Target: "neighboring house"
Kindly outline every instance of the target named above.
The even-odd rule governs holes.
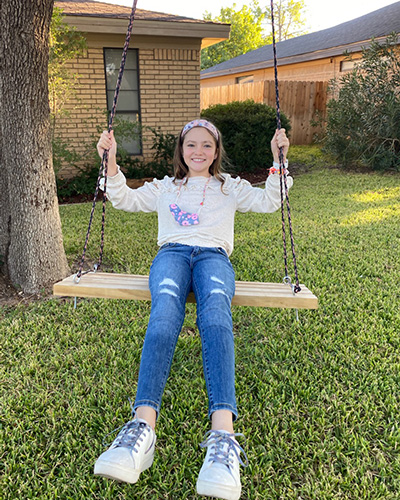
[[[136,13],[117,110],[117,114],[133,121],[138,121],[145,127],[160,128],[163,133],[178,133],[184,124],[200,115],[200,49],[229,38],[230,25],[199,20],[138,9]],[[63,139],[68,141],[78,152],[82,152],[86,143],[96,135],[98,126],[106,127],[105,111],[111,109],[131,8],[88,0],[55,0],[55,6],[62,9],[67,23],[75,27],[86,36],[87,48],[86,55],[72,62],[69,66],[73,72],[79,75],[75,97],[68,102],[69,117],[61,119],[57,125]],[[125,144],[131,153],[145,159],[153,157],[151,133],[145,130],[142,141],[132,141]],[[65,178],[77,173],[65,167],[60,174]]]
[[[278,70],[279,80],[303,81],[327,81],[352,68],[353,62],[348,61],[344,55],[345,50],[352,53],[354,59],[361,58],[361,49],[369,44],[372,38],[383,40],[393,32],[400,33],[400,1],[366,15],[328,29],[290,39],[277,43]],[[272,44],[268,45],[201,71],[201,88],[240,84],[274,79]]]

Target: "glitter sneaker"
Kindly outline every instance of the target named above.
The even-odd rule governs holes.
[[[226,500],[237,500],[240,498],[241,488],[239,465],[247,466],[248,462],[246,455],[241,447],[236,440],[236,436],[240,436],[243,434],[231,434],[226,431],[211,431],[207,432],[205,441],[199,445],[208,450],[197,480],[197,493],[202,496],[206,496],[220,498]],[[243,453],[246,464],[241,460],[240,454]]]
[[[94,474],[118,481],[134,484],[138,481],[140,473],[150,467],[153,462],[156,437],[154,430],[148,425],[146,421],[139,419],[134,419],[125,424],[107,451],[103,452],[97,460],[94,467]]]

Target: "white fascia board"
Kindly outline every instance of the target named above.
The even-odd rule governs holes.
[[[145,20],[134,20],[133,33],[135,35],[183,37],[190,38],[196,38],[204,40],[204,46],[208,46],[219,42],[229,38],[230,28],[229,24],[204,23],[188,22],[174,22]],[[65,21],[69,24],[76,27],[79,31],[89,33],[126,34],[128,19],[120,19],[90,16],[76,16],[70,15],[65,17]]]

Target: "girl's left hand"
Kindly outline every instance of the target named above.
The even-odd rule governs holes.
[[[286,161],[286,157],[288,152],[290,143],[288,138],[287,138],[285,129],[281,128],[280,130],[277,129],[271,141],[271,150],[274,158],[274,162],[279,163],[279,150],[282,146],[283,150],[284,163]]]

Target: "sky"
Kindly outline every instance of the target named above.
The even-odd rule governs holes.
[[[397,3],[393,0],[305,0],[306,9],[307,7],[305,18],[308,30],[308,32],[313,32],[340,24],[356,18],[385,6],[395,3]],[[218,16],[222,7],[232,7],[235,2],[237,11],[244,5],[250,5],[252,0],[204,0],[200,1],[168,0],[138,0],[137,8],[141,9],[161,12],[185,16],[198,19],[202,19],[205,12],[211,12],[213,17]],[[100,0],[108,3],[127,6],[132,6],[134,0]],[[260,6],[269,4],[268,0],[259,0]]]

